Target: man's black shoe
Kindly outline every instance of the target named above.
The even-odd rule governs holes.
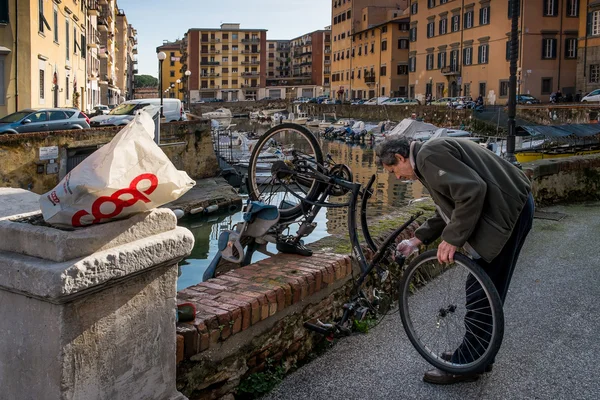
[[[303,242],[296,243],[284,241],[282,242],[278,242],[276,245],[277,250],[282,253],[291,254],[295,254],[303,256],[312,256],[313,252],[312,250],[304,246]]]
[[[451,361],[451,360],[453,353],[454,352],[445,352],[441,354],[440,357],[441,358],[446,361]],[[484,372],[487,373],[492,372],[493,368],[493,364],[488,364],[485,368]]]

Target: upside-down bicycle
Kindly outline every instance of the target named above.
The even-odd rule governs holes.
[[[361,272],[354,281],[351,297],[344,305],[341,318],[332,322],[313,321],[304,323],[307,329],[331,337],[350,335],[353,322],[371,318],[380,318],[390,312],[394,291],[398,291],[400,316],[408,337],[419,353],[432,365],[448,372],[456,374],[482,371],[494,359],[503,338],[504,320],[501,300],[493,284],[485,272],[467,256],[456,253],[454,264],[442,265],[438,262],[435,250],[426,251],[404,268],[405,257],[396,255],[395,250],[400,234],[422,214],[416,213],[378,245],[371,236],[367,220],[367,207],[376,177],[373,175],[366,186],[353,182],[352,172],[348,166],[334,163],[330,154],[325,159],[317,138],[306,128],[293,124],[282,124],[266,132],[256,143],[248,164],[248,187],[250,200],[242,223],[233,231],[223,232],[219,242],[219,253],[204,278],[212,277],[221,258],[244,265],[250,263],[254,250],[266,252],[266,243],[276,243],[279,251],[310,255],[311,251],[303,245],[302,239],[315,229],[314,219],[321,208],[348,207],[348,227],[353,256]],[[360,197],[360,221],[363,237],[372,254],[369,262],[359,242],[356,212]],[[284,235],[295,223],[299,226],[296,235]],[[334,203],[330,199],[349,194],[347,201]],[[277,148],[277,154],[273,151],[274,143]],[[364,288],[368,281],[370,289]]]

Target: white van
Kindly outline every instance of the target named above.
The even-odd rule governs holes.
[[[155,99],[139,99],[126,101],[113,109],[106,115],[101,115],[91,118],[90,123],[90,127],[99,126],[120,126],[127,125],[133,118],[136,112],[150,106],[160,107],[160,98]],[[178,99],[165,98],[163,101],[163,110],[164,122],[170,122],[186,120],[181,101]]]

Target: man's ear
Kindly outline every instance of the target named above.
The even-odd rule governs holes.
[[[403,163],[406,159],[402,156],[399,154],[395,154],[395,157],[399,163]]]

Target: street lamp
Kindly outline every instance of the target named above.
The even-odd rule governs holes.
[[[189,104],[190,102],[189,85],[190,85],[189,81],[191,74],[192,74],[190,70],[186,70],[185,74],[186,80],[186,100],[188,104],[188,110],[190,106]]]
[[[511,25],[510,48],[510,65],[509,69],[510,73],[509,80],[508,120],[508,130],[505,159],[514,165],[520,167],[515,155],[515,147],[516,125],[515,117],[516,113],[517,81],[517,70],[518,48],[519,44],[518,33],[519,8],[521,2],[513,1],[511,11]]]
[[[177,97],[179,100],[180,92],[181,92],[180,87],[181,79],[177,79],[176,81],[177,85]]]
[[[162,51],[157,54],[157,57],[159,61],[159,82],[160,102],[160,118],[163,118],[163,99],[162,78],[162,66],[163,62],[166,58],[166,54]]]

